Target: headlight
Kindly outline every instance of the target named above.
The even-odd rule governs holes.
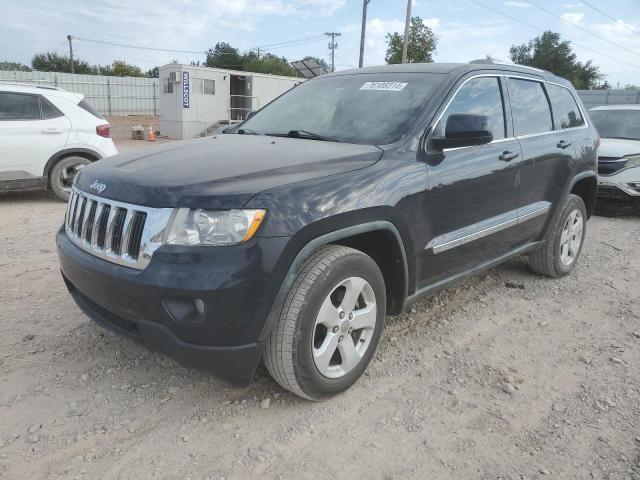
[[[225,211],[181,208],[176,210],[168,228],[165,243],[177,245],[231,245],[246,241],[253,237],[265,217],[265,210],[229,210]]]
[[[625,168],[630,168],[640,166],[640,154],[636,154],[634,155],[630,155],[625,157],[623,157],[627,159],[626,165],[625,163]]]

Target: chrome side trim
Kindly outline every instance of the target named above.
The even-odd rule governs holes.
[[[471,242],[477,240],[538,217],[547,214],[550,208],[551,204],[545,201],[540,201],[497,216],[439,236],[434,238],[425,246],[425,250],[432,249],[434,254],[440,253]]]

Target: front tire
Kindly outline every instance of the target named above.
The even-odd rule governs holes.
[[[64,201],[68,201],[75,176],[79,170],[91,162],[86,158],[78,156],[69,156],[59,160],[52,168],[49,175],[49,185],[54,194],[60,199]]]
[[[529,254],[529,265],[534,272],[554,278],[560,277],[569,274],[575,267],[582,249],[586,232],[586,222],[587,218],[586,209],[582,198],[574,194],[570,194],[564,206],[549,228],[548,236],[543,247]]]
[[[272,377],[284,388],[304,398],[318,400],[340,393],[355,383],[365,370],[376,350],[383,326],[386,307],[386,294],[383,276],[376,263],[366,254],[348,247],[329,245],[319,249],[307,260],[289,292],[279,319],[265,345],[264,361]]]

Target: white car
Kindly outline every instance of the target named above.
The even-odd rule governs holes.
[[[110,136],[110,125],[84,99],[83,95],[52,87],[33,86],[0,82],[0,191],[43,188],[49,188],[59,197],[64,200],[68,199],[73,179],[78,169],[89,163],[117,153],[116,148]]]
[[[627,105],[612,105],[597,107],[590,110],[590,116],[601,138],[598,161],[599,165],[598,198],[596,209],[597,213],[604,215],[640,214],[640,105],[635,104]]]

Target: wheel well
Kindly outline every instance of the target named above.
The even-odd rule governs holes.
[[[596,201],[597,185],[597,177],[591,176],[578,180],[572,188],[571,193],[581,197],[585,205],[588,217],[590,217],[594,209]]]
[[[43,176],[47,178],[47,185],[49,186],[50,181],[48,178],[51,170],[56,163],[65,158],[72,156],[76,156],[85,158],[92,162],[96,161],[100,159],[99,155],[89,150],[84,149],[82,150],[71,150],[60,152],[49,159],[44,169]]]
[[[401,313],[406,289],[405,280],[404,263],[401,249],[395,236],[387,230],[375,230],[337,240],[332,243],[357,249],[368,255],[376,262],[384,277],[387,297],[387,314],[395,315]]]

